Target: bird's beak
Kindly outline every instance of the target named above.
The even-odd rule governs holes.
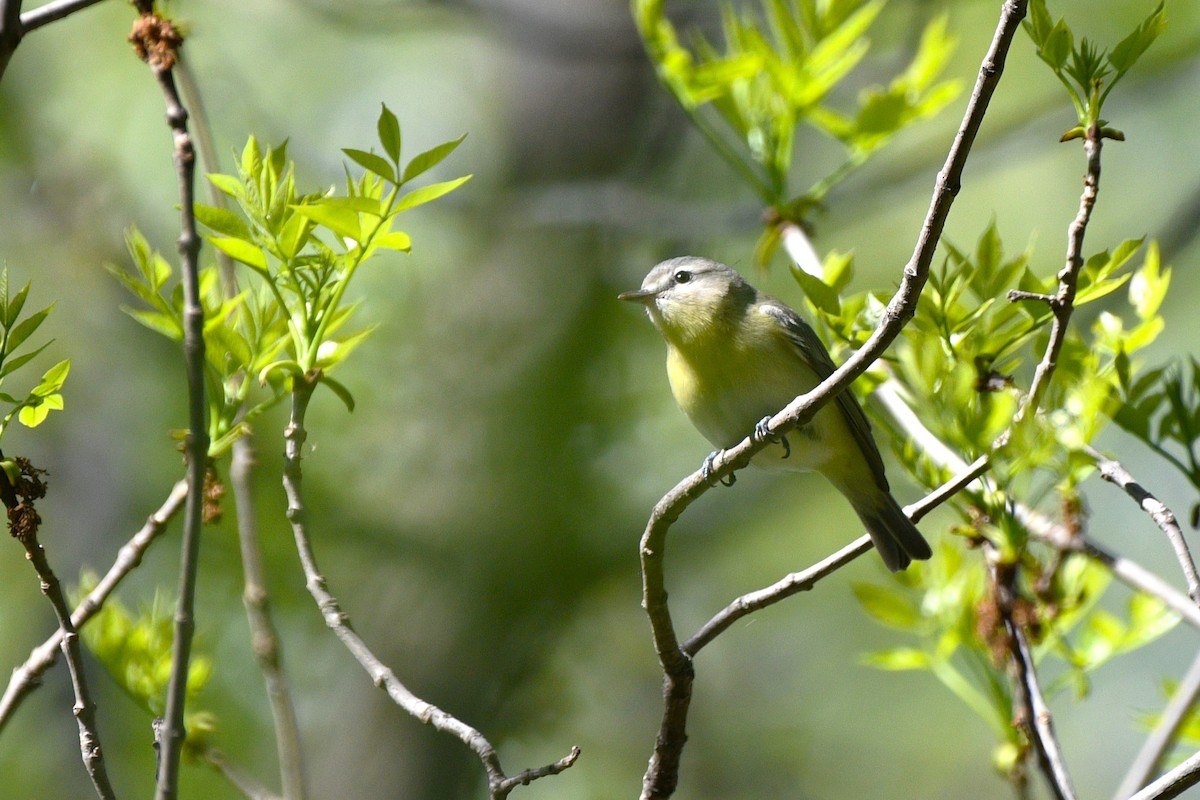
[[[619,300],[649,304],[658,294],[658,290],[642,288],[642,289],[624,292],[618,295]]]

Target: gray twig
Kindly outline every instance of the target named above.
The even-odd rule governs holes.
[[[1200,782],[1200,752],[1197,752],[1173,769],[1140,791],[1128,798],[1128,800],[1169,800],[1180,796],[1188,789]]]
[[[209,443],[205,381],[204,313],[199,294],[198,258],[200,245],[194,214],[194,182],[195,150],[188,128],[188,113],[182,102],[172,72],[182,38],[172,23],[156,13],[152,0],[134,0],[140,15],[129,38],[139,56],[148,62],[164,96],[167,122],[173,135],[173,155],[180,198],[180,235],[178,240],[183,294],[183,343],[188,405],[188,434],[185,445],[188,492],[184,516],[178,592],[170,674],[168,681],[156,787],[156,800],[173,800],[177,796],[179,761],[185,736],[184,711],[192,641],[195,627],[194,604],[199,555],[202,504]]]
[[[1113,800],[1125,800],[1147,784],[1158,771],[1165,756],[1176,739],[1186,717],[1200,695],[1200,654],[1198,654],[1164,710],[1161,719],[1147,738],[1123,779]]]
[[[19,538],[40,579],[42,591],[50,601],[59,622],[61,637],[61,649],[65,656],[75,696],[73,712],[77,720],[83,762],[98,796],[104,800],[114,800],[116,795],[108,778],[96,725],[96,707],[88,689],[77,632],[75,627],[59,581],[50,566],[44,550],[33,531],[29,536]]]
[[[1174,550],[1188,585],[1188,595],[1200,605],[1200,576],[1181,529],[1172,511],[1139,483],[1118,461],[1108,458],[1091,447],[1085,447],[1084,452],[1094,460],[1102,478],[1120,488],[1134,500],[1167,537]]]
[[[112,566],[91,592],[79,604],[71,616],[72,625],[77,630],[90,620],[125,577],[140,564],[144,553],[166,528],[168,523],[184,504],[187,492],[186,482],[180,480],[172,489],[163,505],[149,517],[143,527],[119,550]],[[42,675],[56,662],[63,638],[61,627],[43,643],[34,649],[26,661],[15,669],[3,696],[0,700],[0,733],[24,698],[40,685]]]
[[[1022,625],[1015,617],[1016,591],[1014,586],[1016,571],[1014,565],[997,563],[994,549],[985,543],[989,571],[995,591],[997,606],[1006,631],[1005,648],[1008,652],[1014,685],[1013,700],[1015,723],[1023,727],[1034,749],[1047,783],[1057,800],[1075,800],[1075,791],[1065,765],[1053,726],[1052,716],[1041,689],[1029,645]]]
[[[887,307],[882,322],[862,348],[817,388],[795,400],[770,420],[769,430],[782,435],[811,419],[819,409],[879,358],[915,312],[918,298],[927,278],[936,247],[960,185],[963,168],[1001,75],[1011,42],[1026,12],[1027,0],[1007,0],[960,126],[943,167],[936,179],[933,196],[912,256],[904,268],[901,285]],[[643,605],[649,619],[663,677],[664,712],[642,788],[642,800],[670,797],[677,787],[680,756],[686,740],[685,728],[694,671],[691,657],[681,649],[668,607],[663,567],[667,533],[680,514],[712,485],[708,481],[723,478],[745,465],[766,442],[750,437],[715,457],[706,476],[701,469],[686,478],[662,498],[652,511],[640,544],[643,585]]]
[[[487,773],[490,800],[504,800],[516,786],[527,784],[536,779],[557,774],[570,767],[578,759],[579,749],[574,747],[567,756],[552,764],[510,777],[503,772],[496,749],[482,733],[440,708],[419,698],[404,685],[387,665],[380,661],[354,630],[335,596],[328,590],[326,581],[317,564],[308,533],[308,511],[303,497],[301,463],[304,443],[307,437],[304,420],[318,376],[294,377],[291,413],[285,432],[285,460],[283,470],[283,484],[287,500],[286,515],[291,526],[308,589],[328,626],[368,674],[376,686],[384,690],[399,707],[421,722],[457,738],[479,757]]]

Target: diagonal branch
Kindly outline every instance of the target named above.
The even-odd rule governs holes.
[[[78,635],[60,583],[50,566],[44,549],[33,530],[26,537],[15,534],[25,548],[27,557],[35,569],[40,579],[42,591],[51,602],[60,626],[61,649],[65,656],[75,696],[73,711],[77,721],[82,760],[100,800],[114,800],[116,796],[108,777],[96,725],[96,706],[91,697],[83,665]],[[10,519],[14,509],[10,509]]]
[[[1066,768],[1053,726],[1052,717],[1040,686],[1031,652],[1022,623],[1017,617],[1016,607],[1018,596],[1015,586],[1017,571],[1015,565],[998,562],[996,550],[989,544],[985,544],[988,568],[995,594],[997,605],[1006,633],[1004,638],[1015,689],[1013,700],[1015,723],[1023,728],[1033,746],[1048,785],[1057,800],[1075,800],[1076,794]]]
[[[490,800],[503,800],[517,787],[537,779],[558,774],[573,765],[581,752],[575,746],[569,754],[555,763],[510,777],[503,772],[496,749],[482,733],[440,708],[417,697],[400,681],[392,670],[377,657],[354,630],[335,596],[328,590],[326,579],[317,564],[308,532],[308,512],[303,493],[301,463],[304,443],[307,437],[304,420],[319,374],[293,377],[291,416],[284,433],[285,451],[283,483],[287,501],[286,515],[291,525],[308,590],[316,602],[325,622],[379,688],[383,689],[396,704],[414,718],[460,740],[480,758],[487,773]]]
[[[1095,461],[1101,477],[1124,491],[1147,513],[1171,543],[1188,585],[1188,595],[1200,605],[1200,576],[1181,529],[1172,511],[1139,483],[1119,462],[1106,457],[1091,447],[1085,447],[1084,452]]]
[[[994,37],[983,62],[963,119],[934,188],[933,196],[912,256],[904,268],[900,287],[889,303],[881,323],[863,347],[814,390],[796,399],[768,422],[767,437],[750,437],[716,456],[707,472],[698,470],[665,495],[653,509],[640,544],[643,579],[643,604],[649,619],[657,653],[664,675],[664,712],[653,754],[643,781],[642,800],[669,797],[677,788],[679,760],[686,738],[685,726],[694,672],[690,656],[680,648],[668,606],[663,569],[667,532],[683,511],[711,485],[705,479],[718,480],[749,463],[751,456],[765,445],[770,434],[784,434],[811,419],[821,407],[879,358],[915,312],[918,298],[927,278],[933,256],[951,207],[961,185],[962,172],[992,96],[1000,80],[1008,50],[1027,8],[1026,0],[1006,0]]]
[[[163,532],[169,522],[182,507],[186,498],[187,486],[183,480],[174,485],[162,506],[149,516],[144,526],[119,550],[112,566],[91,592],[79,604],[71,616],[71,622],[76,631],[90,620],[125,577],[140,564],[144,553]],[[0,700],[0,733],[24,698],[40,685],[42,675],[56,662],[63,638],[61,627],[43,643],[33,650],[27,660],[15,669],[3,696]]]
[[[1177,738],[1187,716],[1194,706],[1200,693],[1200,655],[1198,655],[1170,699],[1158,723],[1139,751],[1116,793],[1113,800],[1122,800],[1134,794],[1149,782],[1158,771],[1163,760]]]

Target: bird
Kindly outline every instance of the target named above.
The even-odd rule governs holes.
[[[717,448],[727,449],[753,433],[772,442],[752,458],[753,465],[771,470],[816,471],[825,477],[848,501],[861,520],[886,567],[894,573],[907,568],[911,561],[931,558],[931,548],[891,494],[882,459],[864,411],[849,390],[841,392],[791,437],[771,438],[765,423],[797,397],[812,390],[835,370],[834,362],[814,330],[798,313],[779,300],[757,290],[732,268],[704,257],[684,256],[660,262],[649,271],[639,289],[622,293],[617,298],[641,304],[667,344],[667,374],[675,401],[702,435]],[[716,451],[705,460],[705,472],[710,468]]]

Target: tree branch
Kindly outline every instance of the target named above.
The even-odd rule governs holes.
[[[163,505],[148,518],[144,526],[119,550],[112,566],[91,592],[79,604],[71,616],[72,625],[77,630],[90,620],[125,577],[140,564],[144,553],[163,532],[169,522],[183,505],[187,494],[187,482],[179,481],[172,489]],[[56,662],[63,635],[61,627],[43,643],[33,650],[27,660],[15,669],[0,703],[0,733],[24,698],[40,685],[42,675]]]
[[[1013,699],[1015,723],[1023,728],[1033,746],[1047,783],[1057,800],[1074,800],[1076,796],[1054,730],[1052,717],[1042,692],[1022,622],[1017,619],[1016,608],[1018,595],[1015,586],[1017,570],[1015,565],[998,562],[996,550],[989,544],[985,544],[988,568],[995,594],[998,609],[1006,631],[1005,648],[1008,653],[1015,691]]]
[[[253,491],[251,480],[255,455],[252,442],[246,435],[234,443],[230,478],[237,508],[237,523],[243,568],[243,597],[254,655],[264,679],[273,720],[283,800],[303,800],[307,793],[298,722],[290,689],[283,670],[280,641],[272,619],[254,512]]]
[[[1200,752],[1197,752],[1169,772],[1140,791],[1128,798],[1128,800],[1169,800],[1180,796],[1188,789],[1200,782]]]
[[[798,398],[769,420],[767,434],[784,434],[811,419],[823,404],[845,388],[887,349],[913,314],[953,201],[960,188],[963,168],[1001,76],[1008,50],[1027,8],[1026,0],[1006,0],[994,37],[983,62],[963,119],[935,185],[932,200],[911,258],[904,268],[900,287],[889,303],[881,323],[862,348],[813,391]],[[677,787],[679,760],[686,739],[685,728],[694,672],[691,657],[680,648],[667,602],[663,566],[667,532],[683,511],[710,486],[706,479],[718,480],[749,463],[751,456],[766,444],[766,437],[749,437],[737,445],[716,455],[707,474],[699,469],[664,496],[652,511],[640,544],[643,580],[643,605],[649,619],[659,661],[664,674],[664,714],[643,783],[642,800],[669,797]]]
[[[1118,462],[1108,458],[1091,447],[1085,447],[1084,452],[1095,461],[1101,477],[1124,491],[1146,512],[1171,543],[1188,585],[1188,594],[1195,603],[1200,604],[1200,576],[1181,529],[1172,511],[1146,489]]]
[[[179,761],[185,736],[184,711],[194,624],[194,602],[199,554],[201,517],[209,441],[205,387],[205,347],[203,337],[204,314],[199,293],[198,257],[200,245],[194,214],[194,146],[187,127],[188,113],[180,98],[172,72],[183,38],[173,24],[155,12],[153,0],[134,0],[140,14],[129,37],[136,53],[149,64],[162,92],[166,107],[166,118],[173,137],[173,155],[180,197],[180,235],[178,240],[183,294],[183,342],[189,416],[185,450],[188,490],[184,518],[178,595],[170,672],[167,688],[156,788],[156,800],[174,800],[177,794]]]
[[[22,0],[0,0],[0,79],[2,79],[7,67],[21,40],[24,32],[21,15]]]
[[[49,599],[59,621],[62,651],[65,655],[75,697],[73,712],[77,720],[82,759],[97,794],[103,800],[114,800],[116,795],[108,778],[96,725],[96,707],[88,689],[77,633],[59,581],[50,566],[43,547],[37,539],[36,529],[27,536],[17,535],[40,579],[42,592]]]
[[[516,788],[539,778],[557,774],[570,767],[578,757],[579,749],[575,748],[565,757],[551,765],[526,771],[511,778],[505,775],[494,747],[483,734],[442,709],[419,698],[403,684],[389,667],[379,660],[353,629],[335,596],[327,588],[327,583],[317,564],[308,533],[308,511],[303,497],[301,463],[304,443],[307,437],[304,421],[318,375],[293,378],[291,415],[285,431],[285,460],[283,470],[283,484],[287,500],[286,514],[292,529],[308,590],[316,602],[325,622],[368,674],[376,686],[384,690],[396,705],[421,722],[457,738],[479,757],[487,773],[490,800],[503,800]]]
[[[1163,759],[1176,739],[1186,717],[1200,695],[1200,655],[1198,655],[1172,696],[1155,728],[1145,742],[1131,765],[1114,796],[1114,800],[1125,800],[1147,784],[1158,771]]]

